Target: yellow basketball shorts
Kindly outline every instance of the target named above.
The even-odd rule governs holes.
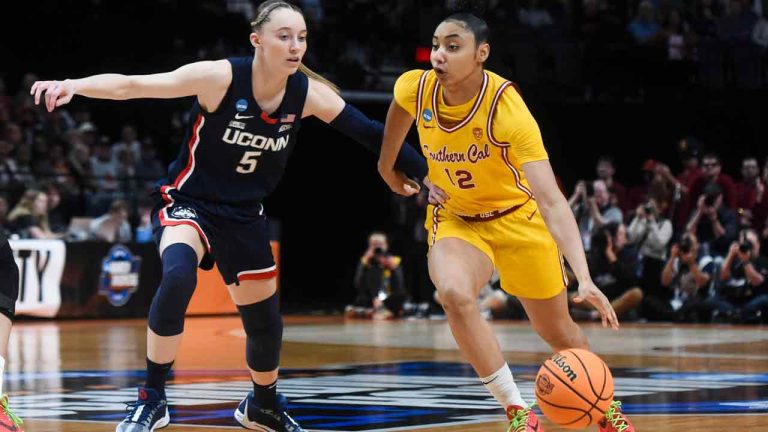
[[[524,298],[547,299],[559,294],[568,284],[562,255],[556,243],[549,232],[534,200],[529,201],[511,213],[494,219],[478,221],[469,221],[442,208],[429,205],[425,223],[430,248],[438,241],[444,238],[458,238],[471,244],[487,255],[499,273],[502,287],[507,293]]]

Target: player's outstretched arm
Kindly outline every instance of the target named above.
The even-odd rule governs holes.
[[[39,104],[43,94],[46,107],[49,112],[71,101],[74,95],[81,95],[91,98],[121,100],[140,98],[161,98],[165,99],[197,95],[203,104],[214,95],[222,96],[231,80],[231,68],[226,60],[197,62],[185,65],[171,72],[144,75],[100,74],[78,79],[71,79],[34,82],[29,93],[34,96],[35,104]]]
[[[549,160],[540,160],[523,164],[522,168],[535,196],[538,207],[550,232],[567,259],[579,282],[579,295],[573,300],[577,302],[588,301],[594,305],[600,313],[604,327],[610,326],[618,330],[619,323],[616,314],[607,298],[595,285],[590,276],[582,243],[576,222],[567,200],[558,187]]]
[[[382,140],[384,132],[384,125],[377,121],[370,119],[356,108],[346,102],[326,84],[310,79],[304,116],[314,115],[364,146],[374,154],[379,155],[382,150]],[[410,144],[406,143],[395,152],[396,158],[395,168],[415,178],[422,179],[426,177],[427,167],[425,160]]]

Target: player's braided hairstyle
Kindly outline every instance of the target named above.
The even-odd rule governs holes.
[[[272,12],[279,9],[286,8],[294,11],[304,16],[302,10],[297,6],[284,0],[269,0],[260,4],[257,10],[255,19],[251,23],[251,28],[252,32],[258,32],[270,19]],[[302,63],[299,66],[299,70],[304,73],[307,77],[323,83],[327,85],[337,93],[341,92],[337,86],[325,78],[310,69]]]

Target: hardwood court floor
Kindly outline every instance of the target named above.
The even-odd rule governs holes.
[[[292,400],[292,412],[310,430],[344,431],[363,430],[401,430],[479,432],[507,430],[500,413],[457,352],[446,321],[399,321],[393,322],[347,321],[340,318],[287,317],[283,344],[281,390]],[[590,325],[585,327],[594,351],[602,356],[615,373],[618,395],[633,412],[632,418],[639,431],[747,430],[751,432],[768,431],[768,328],[741,326],[624,325],[618,333]],[[134,399],[135,386],[142,382],[145,354],[145,322],[141,320],[21,322],[14,329],[10,345],[5,389],[11,394],[11,405],[25,420],[25,431],[112,431],[125,407],[122,402]],[[244,364],[244,337],[238,316],[188,319],[181,351],[175,365],[176,376],[169,384],[170,404],[178,410],[166,431],[238,431],[230,413],[248,389],[248,376],[240,372]],[[532,401],[534,372],[548,350],[526,323],[496,322],[492,324],[525,397]],[[566,430],[544,422],[548,432]]]

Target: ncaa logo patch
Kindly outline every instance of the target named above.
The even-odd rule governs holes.
[[[171,216],[182,219],[196,219],[197,217],[196,213],[193,209],[186,207],[174,207],[171,212]]]
[[[428,109],[424,109],[422,117],[425,122],[429,122],[432,120],[433,116],[432,112]]]
[[[243,112],[247,109],[248,105],[248,103],[245,99],[241,99],[236,102],[236,110],[239,112]]]
[[[102,260],[101,273],[99,279],[98,293],[105,296],[110,304],[116,307],[122,306],[126,304],[134,292],[138,289],[139,281],[139,274],[141,261],[140,257],[134,257],[130,250],[126,247],[122,245],[116,245],[111,248],[106,257]]]

